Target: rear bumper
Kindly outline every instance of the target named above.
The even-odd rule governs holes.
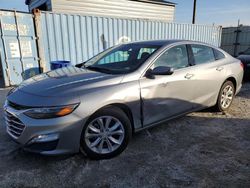
[[[242,83],[240,83],[240,84],[236,89],[235,95],[237,95],[240,91],[242,87]]]
[[[248,64],[247,65],[247,66],[244,70],[244,80],[250,80],[250,63]]]
[[[11,137],[14,141],[21,145],[26,151],[38,153],[45,155],[54,155],[74,153],[79,152],[81,132],[85,121],[84,119],[73,113],[69,115],[63,117],[50,119],[33,119],[26,116],[22,113],[10,107],[6,106],[4,107],[5,113],[7,112],[19,119],[25,126],[19,137],[15,135],[8,129],[10,125],[6,120],[6,128],[7,132]]]

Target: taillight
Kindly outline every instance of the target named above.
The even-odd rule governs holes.
[[[241,66],[244,70],[244,65],[241,61],[240,64]]]

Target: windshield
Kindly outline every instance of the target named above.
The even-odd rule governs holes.
[[[122,74],[132,72],[142,65],[149,57],[161,47],[160,45],[138,44],[125,44],[117,46],[116,46],[106,50],[94,57],[89,60],[84,64],[84,68],[101,72],[112,74]]]

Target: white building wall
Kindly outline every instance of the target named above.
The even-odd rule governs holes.
[[[124,0],[32,0],[30,6],[30,10],[37,7],[45,2],[49,4],[53,12],[64,13],[69,13],[89,15],[104,16],[126,18],[136,18],[143,19],[158,20],[172,22],[174,19],[175,5],[164,5],[141,2]]]

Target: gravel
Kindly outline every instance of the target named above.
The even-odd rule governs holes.
[[[250,83],[246,83],[234,101],[230,109],[227,113],[213,113],[207,110],[190,114],[136,134],[133,138],[128,147],[121,155],[113,159],[100,161],[90,160],[79,154],[67,156],[48,157],[24,152],[18,145],[13,142],[5,132],[3,116],[3,108],[0,109],[0,187],[92,187],[185,187],[250,187]],[[0,104],[2,107],[7,90],[0,90]]]

